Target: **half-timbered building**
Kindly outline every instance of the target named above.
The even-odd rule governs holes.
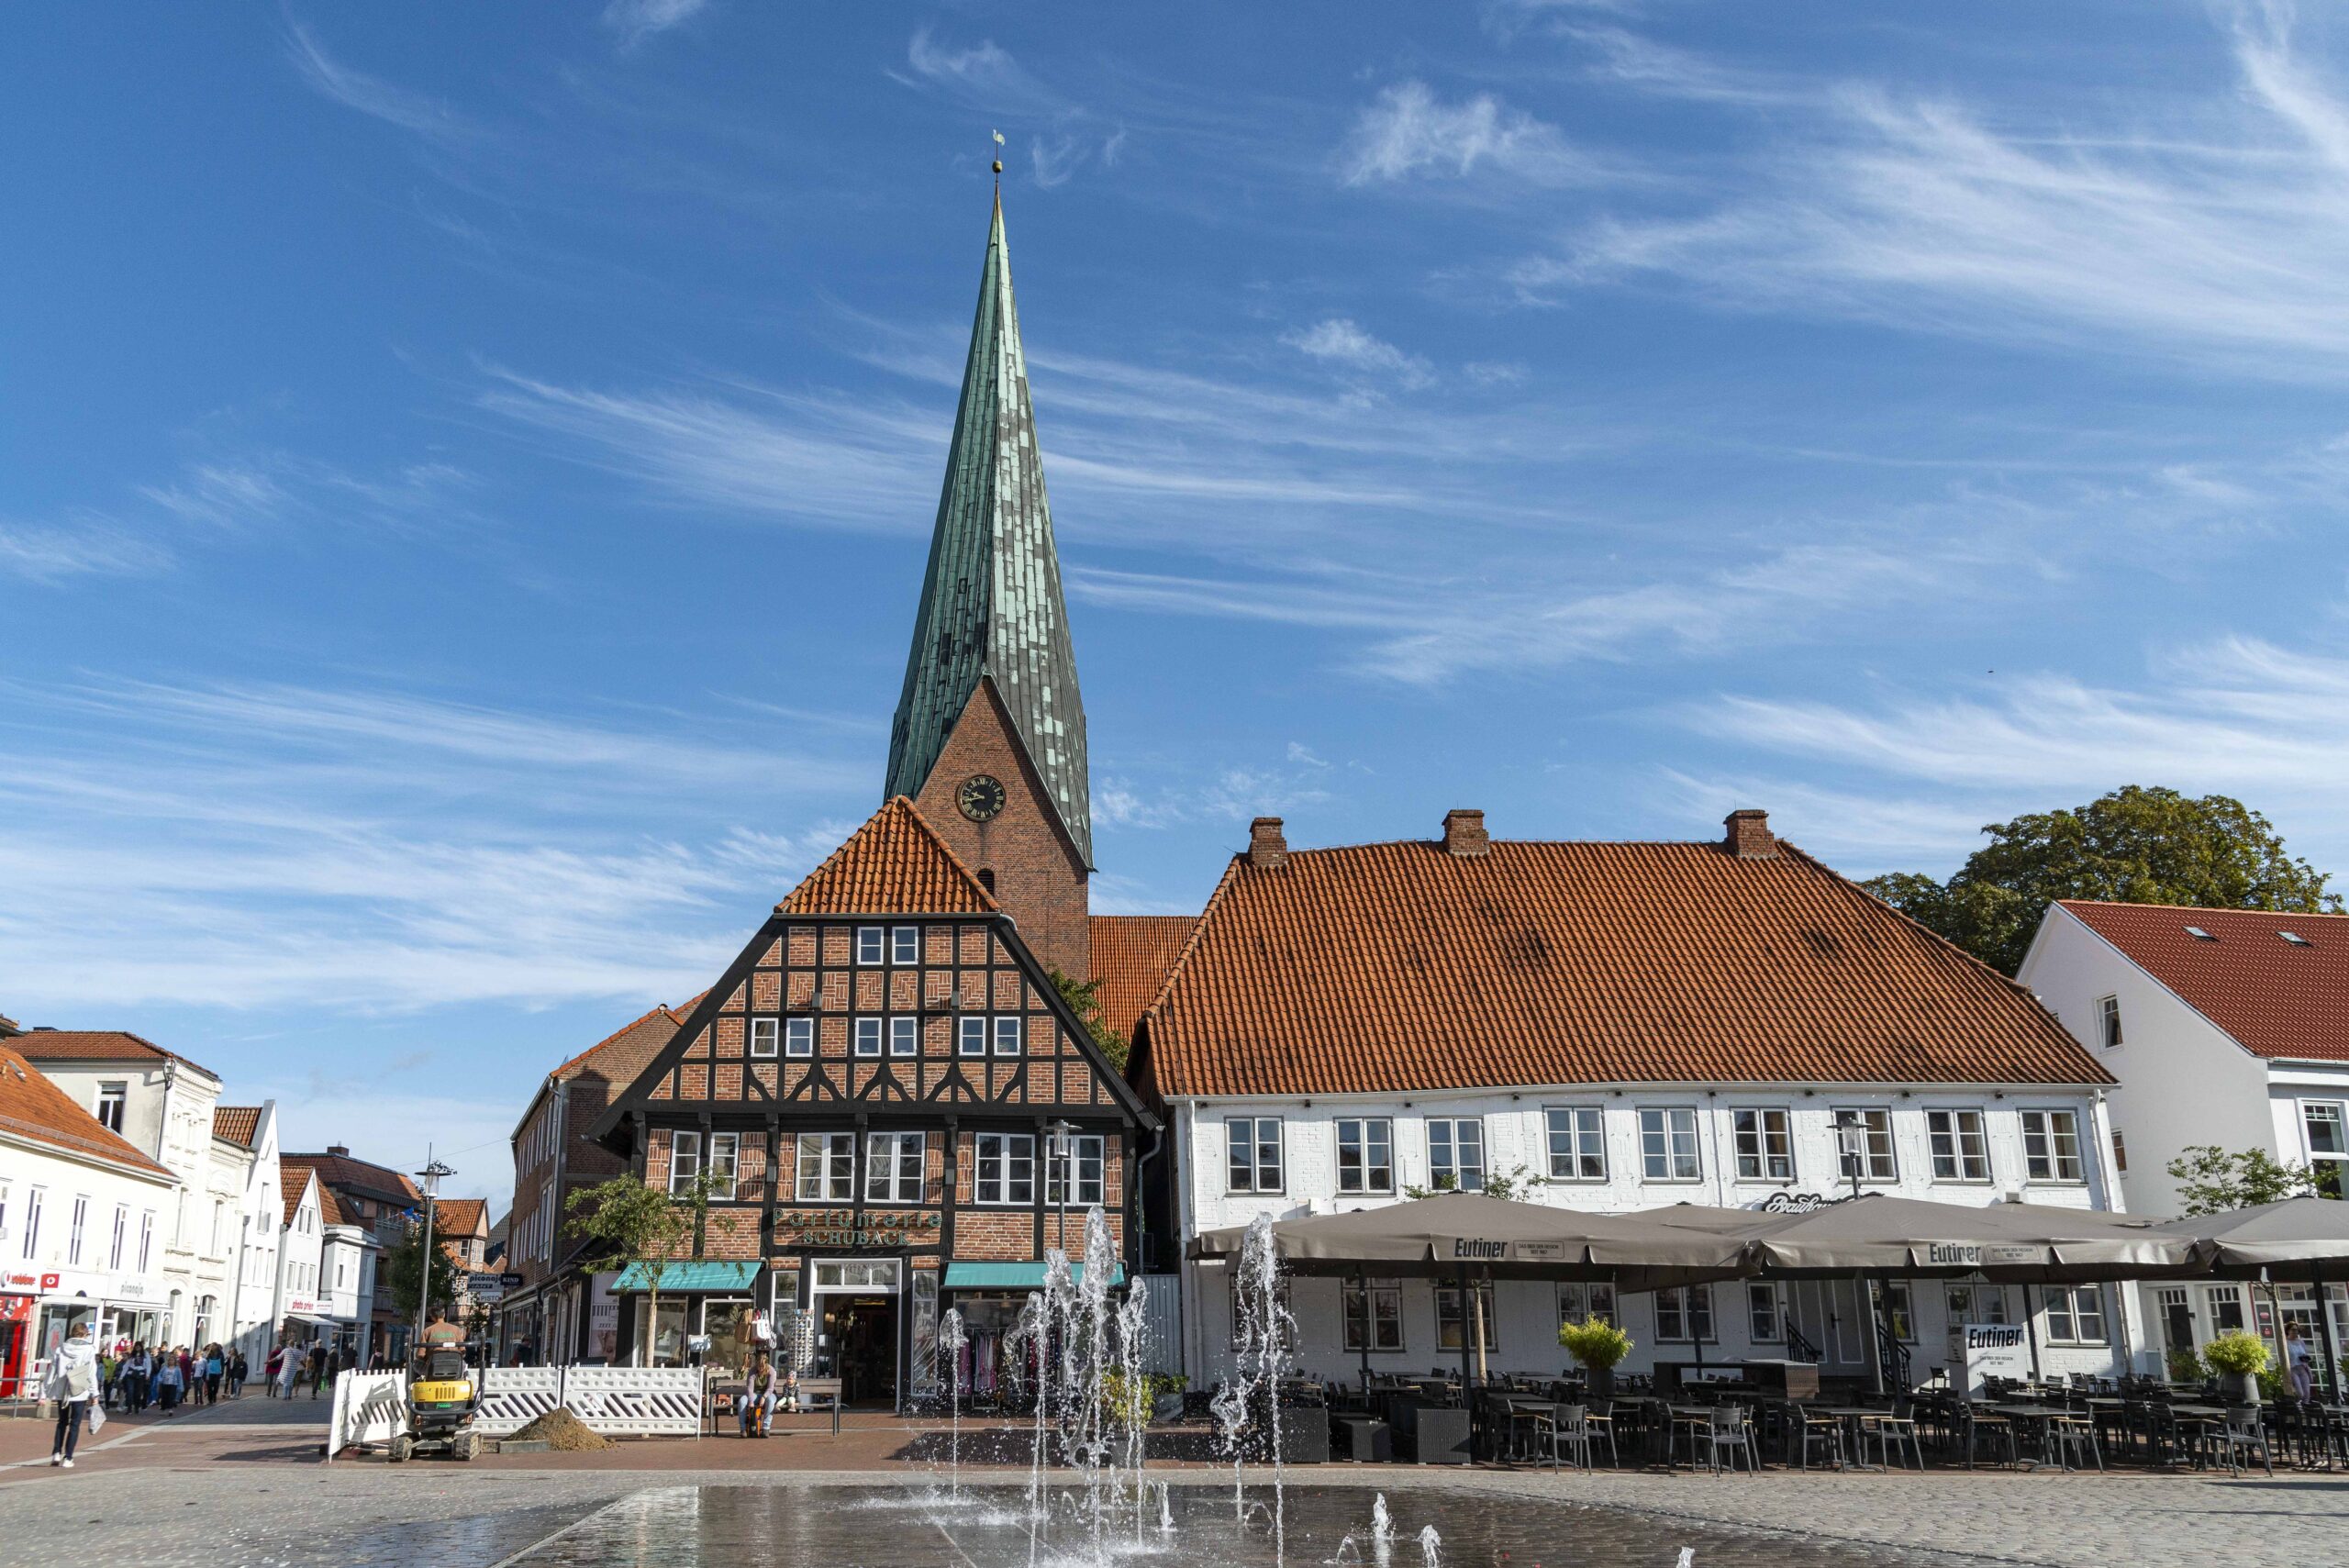
[[[935,1330],[942,1309],[960,1307],[971,1339],[969,1377],[983,1384],[1017,1305],[1041,1282],[1048,1249],[1081,1254],[1085,1213],[1097,1205],[1127,1248],[1137,1134],[1156,1126],[1062,995],[1059,980],[1085,981],[1089,968],[1091,842],[1085,725],[997,201],[992,218],[978,307],[891,746],[883,808],[781,904],[660,1051],[600,1116],[591,1134],[672,1193],[715,1186],[692,1257],[618,1275],[619,1355],[672,1359],[701,1334],[723,1344],[743,1314],[769,1313],[785,1366],[804,1378],[839,1378],[849,1400],[904,1403],[936,1387]]]

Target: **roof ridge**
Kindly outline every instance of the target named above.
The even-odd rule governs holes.
[[[665,1003],[657,1003],[641,1015],[559,1065],[547,1075],[551,1078],[559,1078],[599,1051],[612,1044],[637,1028],[649,1021],[657,1014],[669,1014],[672,1018],[675,1017]]]
[[[847,862],[852,851],[864,852],[879,835],[901,817],[912,824],[919,840],[943,858],[965,889],[978,900],[983,913],[1001,913],[1001,906],[974,872],[930,825],[909,796],[900,794],[892,795],[774,906],[775,915],[788,915],[807,912],[794,907],[794,900]]]
[[[1245,854],[1236,851],[1231,856],[1225,872],[1193,923],[1191,929],[1152,998],[1144,1007],[1137,1022],[1147,1021],[1165,1000],[1197,949],[1211,917],[1225,899],[1229,888],[1235,883]]]
[[[2272,918],[2349,919],[2349,911],[2277,910],[2238,906],[2186,905],[2113,899],[2055,899],[2054,903],[2064,907],[2130,909],[2211,915],[2224,917],[2262,917]]]

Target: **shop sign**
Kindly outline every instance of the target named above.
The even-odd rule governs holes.
[[[33,1273],[13,1272],[0,1275],[0,1287],[14,1293],[28,1294],[35,1292],[40,1288],[40,1276]]]
[[[1985,1388],[1985,1377],[1993,1375],[2014,1380],[2027,1379],[2031,1374],[2031,1361],[2025,1329],[2020,1325],[1969,1323],[1959,1327],[1964,1345],[1965,1375],[1971,1396],[1981,1397]]]
[[[1831,1195],[1826,1194],[1787,1191],[1771,1193],[1753,1206],[1761,1213],[1798,1215],[1815,1212],[1850,1200],[1848,1195]]]
[[[2032,1264],[2042,1261],[2042,1250],[2034,1246],[2019,1244],[1974,1244],[1929,1241],[1922,1246],[1928,1266],[1959,1266],[1976,1267],[2005,1264]]]
[[[778,1229],[795,1232],[800,1245],[816,1247],[863,1248],[901,1247],[933,1240],[921,1233],[939,1229],[941,1221],[937,1211],[867,1212],[860,1216],[851,1209],[796,1212],[778,1217]]]

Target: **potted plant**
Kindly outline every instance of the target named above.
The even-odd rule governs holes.
[[[1613,1396],[1613,1369],[1634,1349],[1631,1338],[1614,1325],[1592,1314],[1582,1322],[1563,1324],[1559,1331],[1560,1345],[1587,1371],[1589,1396],[1595,1401]]]
[[[2219,1376],[2221,1396],[2232,1405],[2254,1405],[2261,1402],[2261,1374],[2268,1371],[2271,1356],[2265,1342],[2247,1330],[2236,1329],[2217,1336],[2203,1347],[2202,1359]]]
[[[2166,1354],[2166,1368],[2168,1379],[2173,1384],[2190,1385],[2199,1383],[2204,1374],[2202,1363],[2198,1352],[2192,1347],[2174,1347]]]

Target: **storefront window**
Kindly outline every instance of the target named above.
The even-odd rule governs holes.
[[[938,1393],[941,1385],[938,1363],[939,1282],[936,1270],[914,1270],[911,1274],[913,1364],[911,1385],[913,1394],[926,1396]]]

